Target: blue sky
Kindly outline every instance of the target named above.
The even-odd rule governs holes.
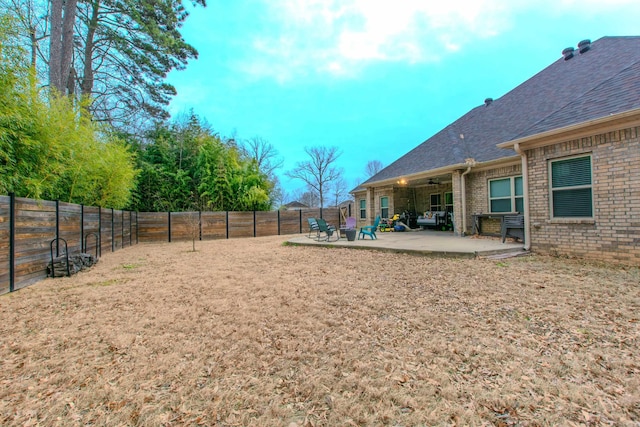
[[[559,58],[563,48],[577,45],[581,39],[595,40],[604,36],[640,35],[640,2],[636,0],[515,0],[511,1],[343,0],[208,0],[207,8],[193,8],[183,28],[184,38],[199,51],[199,58],[190,62],[186,70],[172,72],[168,79],[179,91],[169,108],[174,116],[192,109],[223,136],[246,139],[258,136],[273,144],[285,162],[277,173],[286,192],[291,193],[304,184],[285,178],[284,173],[308,158],[303,148],[315,146],[338,146],[343,152],[336,165],[344,170],[344,177],[350,190],[367,177],[364,170],[368,160],[379,160],[386,166],[489,97],[498,98]]]

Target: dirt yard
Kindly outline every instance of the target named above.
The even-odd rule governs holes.
[[[0,426],[136,425],[153,426],[195,425],[224,426],[437,426],[460,425],[535,426],[568,425],[603,426],[640,426],[640,273],[637,268],[609,267],[562,259],[531,257],[502,260],[454,260],[356,250],[283,245],[284,237],[196,242],[197,252],[191,252],[191,242],[135,246],[105,255],[96,266],[71,278],[49,279],[0,298]]]

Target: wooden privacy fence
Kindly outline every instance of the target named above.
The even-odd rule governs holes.
[[[340,224],[340,214],[337,208],[322,208],[293,211],[212,212],[208,211],[198,212],[138,212],[138,237],[140,242],[148,242],[188,240],[195,238],[201,240],[254,237],[303,233],[308,231],[308,218],[321,216],[331,223],[336,225]]]
[[[46,277],[52,250],[55,256],[64,252],[64,240],[69,254],[84,252],[100,256],[104,251],[112,251],[137,243],[137,212],[132,212],[53,201],[43,201],[11,196],[0,196],[0,294],[20,289]]]
[[[100,256],[105,252],[113,251],[142,242],[190,240],[194,237],[199,240],[221,239],[304,233],[308,231],[308,218],[321,216],[332,224],[339,225],[341,220],[339,208],[307,209],[298,211],[212,212],[186,212],[174,213],[136,212],[50,201],[43,201],[11,196],[0,196],[0,295],[20,289],[47,277],[47,265],[51,259],[51,248],[55,256],[64,251],[64,244],[60,239],[66,240],[68,253],[73,254],[83,252]]]

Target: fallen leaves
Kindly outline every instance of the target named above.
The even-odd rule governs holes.
[[[76,424],[111,425],[263,425],[308,427],[338,425],[488,425],[511,426],[562,425],[633,425],[631,420],[640,419],[640,366],[635,355],[640,354],[637,270],[612,268],[549,258],[532,257],[500,261],[436,259],[368,251],[281,246],[282,237],[203,242],[198,253],[183,251],[178,244],[139,245],[105,256],[91,271],[62,282],[44,281],[1,301],[0,380],[0,425],[48,425],[70,420]]]

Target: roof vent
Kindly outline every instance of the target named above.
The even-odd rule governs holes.
[[[576,50],[572,47],[568,47],[564,49],[563,48],[562,54],[564,58],[565,61],[571,59],[574,55],[574,51]]]
[[[589,50],[591,47],[591,41],[588,39],[584,39],[586,40],[583,40],[578,43],[578,47],[580,54],[582,54]]]
[[[493,101],[493,98],[487,98],[484,100],[485,106],[489,106]]]

